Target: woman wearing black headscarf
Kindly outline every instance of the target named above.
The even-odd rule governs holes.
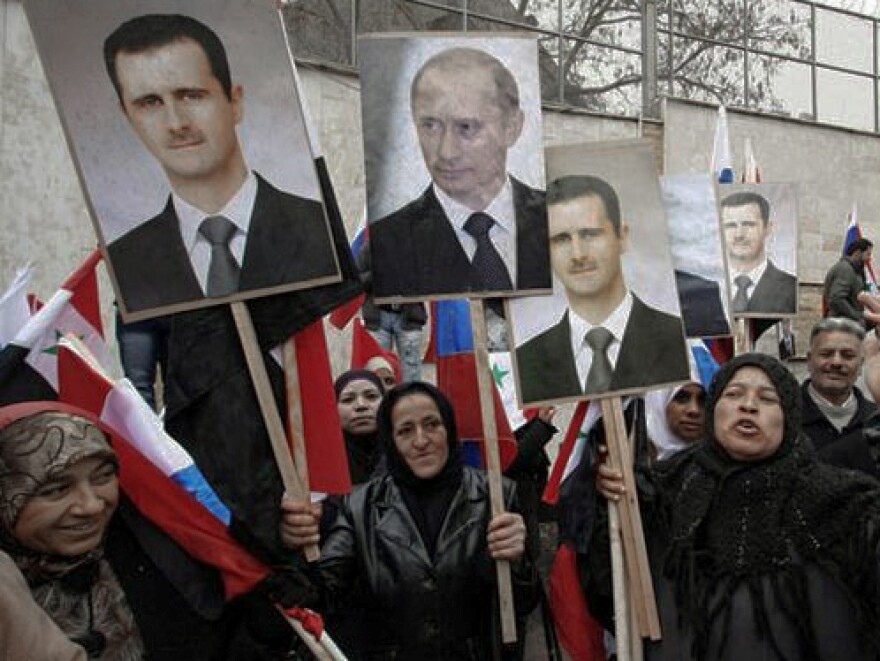
[[[386,455],[388,474],[372,480],[345,498],[341,511],[323,543],[315,578],[330,605],[359,582],[366,598],[364,637],[346,651],[351,659],[383,659],[431,661],[476,660],[492,658],[497,611],[492,606],[497,592],[493,559],[511,561],[516,607],[523,613],[533,608],[536,574],[524,556],[525,528],[521,516],[514,511],[513,485],[505,483],[504,493],[508,512],[492,518],[486,473],[464,466],[451,405],[441,392],[427,383],[413,382],[394,387],[386,396],[378,412],[379,433]],[[291,538],[312,542],[318,526],[302,504],[297,521],[289,520]]]
[[[646,646],[646,659],[732,660],[736,659],[847,660],[878,659],[880,648],[880,485],[868,478],[818,463],[806,438],[800,433],[800,399],[797,381],[779,361],[754,352],[740,356],[726,364],[715,377],[706,402],[706,443],[656,466],[640,489],[646,524],[646,535],[663,631],[663,640]],[[597,540],[590,554],[587,588],[593,604],[604,602],[608,595],[607,546]],[[614,500],[622,491],[619,473],[600,467],[600,490]]]
[[[352,484],[359,484],[369,480],[377,466],[382,453],[378,437],[376,415],[385,390],[381,379],[372,372],[364,369],[347,371],[338,377],[334,384],[334,388],[339,416],[345,442]]]

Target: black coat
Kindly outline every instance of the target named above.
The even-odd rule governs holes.
[[[491,516],[486,473],[465,467],[459,489],[450,504],[436,544],[435,557],[431,558],[393,478],[385,475],[357,488],[344,500],[342,509],[324,542],[317,576],[332,607],[357,583],[366,601],[361,611],[363,640],[351,641],[352,649],[345,650],[351,659],[437,660],[488,659],[492,648],[493,629],[498,616],[493,604],[496,598],[495,567],[487,552],[486,528]],[[531,564],[523,559],[512,566],[515,605],[520,615],[534,608],[537,577]],[[506,481],[504,490],[507,509],[514,508],[514,486]]]
[[[839,431],[832,425],[816,405],[808,391],[809,378],[801,385],[802,414],[801,429],[809,437],[818,452],[827,446],[843,441],[852,436],[860,436],[867,420],[877,410],[877,406],[872,402],[866,399],[858,388],[854,388],[854,392],[857,402],[857,409],[855,414],[843,430]]]

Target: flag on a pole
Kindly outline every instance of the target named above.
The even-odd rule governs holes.
[[[96,268],[102,256],[96,249],[75,272],[68,277],[57,292],[37,311],[0,352],[0,404],[31,400],[55,399],[58,388],[57,342],[65,333],[72,333],[82,341],[102,365],[109,364],[108,350],[104,341],[98,296]]]
[[[730,147],[726,110],[724,106],[719,106],[717,115],[710,172],[717,178],[718,183],[734,183],[734,172]]]
[[[465,300],[438,301],[435,308],[436,317],[437,385],[450,400],[456,413],[456,422],[460,438],[464,441],[481,442],[472,446],[465,445],[465,454],[469,462],[485,466],[482,442],[485,438],[482,421],[472,330],[470,321],[469,302]],[[493,392],[496,425],[502,470],[506,468],[516,456],[517,446],[497,388]]]
[[[751,139],[748,136],[745,140],[744,155],[745,162],[742,175],[742,182],[757,184],[763,182],[763,174],[762,170],[758,164],[755,155]]]

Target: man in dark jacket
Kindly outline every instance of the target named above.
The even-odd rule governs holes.
[[[855,384],[860,372],[863,361],[862,343],[866,331],[857,323],[849,319],[830,317],[817,323],[812,329],[807,364],[810,376],[802,385],[802,430],[809,436],[817,450],[841,441],[852,435],[861,435],[866,420],[877,409],[876,405],[867,400]]]
[[[865,263],[870,260],[873,244],[864,238],[855,241],[847,248],[846,253],[828,272],[825,277],[823,292],[823,300],[828,309],[824,316],[844,317],[865,325],[865,318],[863,307],[858,300],[858,295],[865,289],[864,270]]]

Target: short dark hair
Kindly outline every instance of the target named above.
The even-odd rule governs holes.
[[[227,98],[231,100],[232,83],[229,65],[225,49],[217,34],[201,22],[188,16],[176,14],[149,14],[133,18],[123,23],[107,37],[104,43],[104,60],[107,71],[120,102],[124,104],[122,91],[116,68],[116,58],[120,52],[133,53],[140,53],[161,47],[185,39],[192,39],[202,48],[208,60],[212,73],[219,82]]]
[[[614,229],[616,235],[620,238],[621,230],[621,216],[619,199],[613,187],[601,178],[588,175],[570,175],[553,180],[547,187],[546,200],[548,206],[559,204],[583,197],[598,197],[603,203],[607,217]]]
[[[856,240],[846,248],[846,255],[849,256],[853,255],[857,251],[862,251],[867,250],[873,248],[873,243],[869,240],[865,238],[861,238]]]
[[[813,342],[818,335],[828,332],[843,332],[854,336],[860,340],[864,340],[866,333],[865,329],[857,322],[847,318],[839,317],[826,317],[818,322],[812,327],[810,335],[810,345],[812,346]]]
[[[722,208],[740,207],[754,204],[758,206],[760,211],[761,217],[764,225],[768,225],[770,214],[770,205],[768,200],[760,194],[750,191],[741,191],[727,196],[723,199],[721,204]]]
[[[411,106],[414,101],[417,88],[425,72],[434,68],[441,68],[457,62],[463,62],[473,66],[483,66],[489,69],[495,83],[500,107],[507,115],[520,109],[520,99],[518,85],[514,76],[508,68],[498,59],[492,55],[480,49],[461,47],[444,50],[430,57],[421,67],[413,79],[411,87]]]

